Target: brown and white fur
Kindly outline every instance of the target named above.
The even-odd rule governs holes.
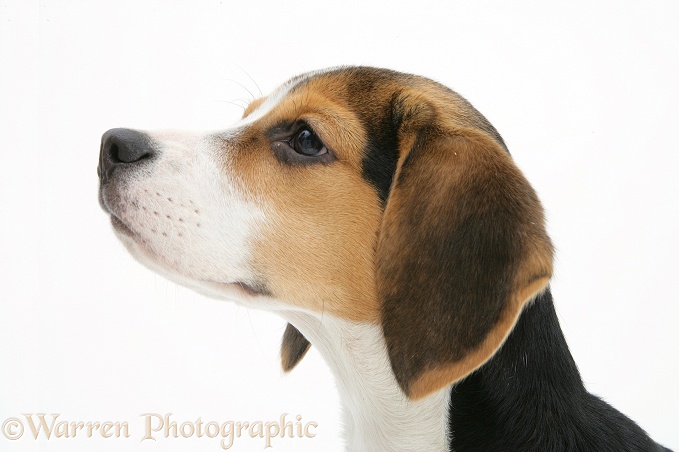
[[[514,347],[507,340],[520,317],[531,305],[552,306],[548,286],[552,273],[553,247],[545,231],[542,207],[537,196],[511,158],[499,134],[480,113],[456,93],[429,79],[380,69],[353,67],[307,73],[290,80],[268,96],[252,102],[239,122],[229,129],[202,134],[172,132],[150,133],[115,128],[103,135],[99,166],[101,204],[108,213],[118,236],[137,260],[177,282],[210,296],[274,311],[289,322],[281,349],[282,365],[287,372],[305,355],[310,343],[317,347],[336,377],[342,403],[347,451],[546,450],[544,444],[560,445],[551,450],[609,450],[587,448],[600,443],[573,440],[578,434],[545,427],[544,435],[522,435],[521,428],[542,429],[535,421],[529,428],[516,421],[516,439],[504,432],[507,414],[488,407],[473,415],[462,411],[466,402],[455,403],[465,390],[464,384],[480,377]],[[537,385],[559,394],[556,372],[549,372]],[[548,342],[547,349],[571,357],[565,344]],[[501,384],[479,383],[490,399]],[[522,402],[527,407],[541,403],[537,391]],[[639,432],[641,444],[654,444],[630,421]],[[543,378],[531,369],[525,382]],[[556,404],[554,416],[571,408]],[[513,416],[524,417],[520,401]],[[560,333],[558,323],[544,327]],[[508,377],[507,384],[523,384]]]

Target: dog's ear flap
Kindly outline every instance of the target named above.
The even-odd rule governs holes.
[[[547,287],[552,270],[553,248],[544,228],[543,211],[536,194],[503,148],[486,133],[473,129],[444,130],[425,127],[400,140],[404,144],[385,211],[376,253],[377,290],[382,304],[381,311],[384,333],[391,364],[397,380],[408,397],[418,399],[461,379],[485,363],[500,347],[512,329],[524,305]]]
[[[310,342],[292,325],[288,323],[282,339],[281,348],[281,361],[282,367],[285,372],[291,371],[303,358],[310,347]]]

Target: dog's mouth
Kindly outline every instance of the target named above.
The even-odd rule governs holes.
[[[244,293],[250,296],[271,296],[270,292],[264,287],[259,285],[254,285],[248,284],[241,282],[236,282],[234,283],[229,283],[228,285],[237,287]]]
[[[111,222],[114,229],[118,232],[122,234],[130,237],[134,237],[135,233],[121,220],[114,214],[110,213]]]

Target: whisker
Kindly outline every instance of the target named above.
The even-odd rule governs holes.
[[[223,100],[218,102],[220,102],[227,103],[235,106],[241,108],[244,112],[246,108],[246,106],[245,106],[235,102],[239,100],[246,101],[243,99],[235,99],[231,101],[229,101]]]
[[[256,87],[259,93],[260,97],[264,96],[263,95],[263,93],[261,89],[255,80],[251,77],[249,73],[242,68],[242,67],[235,63],[231,63],[233,64],[241,70],[253,83]]]
[[[244,85],[237,81],[233,79],[226,79],[226,80],[236,84],[243,88],[244,90],[248,92],[248,93],[252,98],[252,100],[255,100],[256,98],[252,92]]]

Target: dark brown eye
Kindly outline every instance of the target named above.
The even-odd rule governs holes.
[[[289,165],[303,165],[330,164],[336,160],[336,158],[333,150],[328,148],[319,137],[306,122],[299,120],[293,123],[287,123],[283,122],[269,129],[268,133],[268,137],[271,141],[271,148],[273,153],[279,162]]]
[[[317,136],[311,130],[304,128],[299,131],[294,137],[291,146],[298,154],[306,156],[319,156],[327,153],[327,149]]]

